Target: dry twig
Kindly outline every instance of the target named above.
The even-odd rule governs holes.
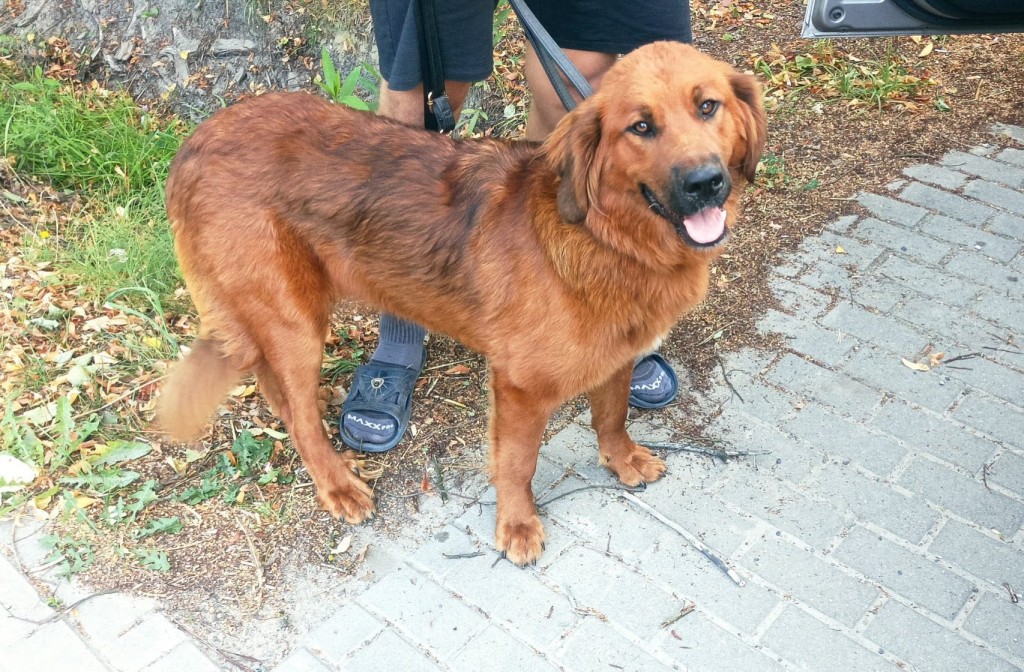
[[[7,611],[8,616],[17,620],[38,625],[48,624],[61,618],[85,602],[99,596],[118,592],[117,589],[109,589],[97,592],[84,597],[67,606],[44,619],[38,620],[30,619],[18,616],[12,613],[8,607],[3,606],[4,610]]]
[[[771,451],[766,450],[748,451],[730,451],[709,447],[702,447],[663,442],[641,442],[637,444],[650,449],[689,452],[701,454],[727,461],[731,458],[770,454]]]
[[[263,567],[249,531],[240,519],[236,518],[235,523],[244,535],[255,565],[257,581],[257,593],[256,606],[252,609],[252,613],[256,613],[261,609],[264,598],[264,587],[265,583]]]
[[[447,553],[442,553],[442,556],[447,559],[462,559],[478,557],[485,555],[485,553],[481,551],[475,552],[453,554]]]
[[[721,371],[724,380],[734,396],[735,396],[739,399],[741,403],[745,403],[745,401],[731,382],[725,369],[721,357],[716,355],[716,361]]]
[[[616,490],[628,492],[640,492],[645,490],[646,486],[642,483],[640,486],[632,487],[614,483],[610,484],[599,484],[587,485],[576,488],[557,494],[535,503],[536,508],[541,508],[557,500],[579,492],[596,489],[603,490]]]
[[[665,628],[672,625],[691,613],[695,610],[695,604],[691,603],[683,607],[681,611],[674,616],[667,619],[661,623],[660,627]]]
[[[631,493],[627,492],[620,495],[620,496],[639,506],[682,536],[691,546],[700,552],[722,571],[735,583],[741,587],[745,586],[745,581],[714,552],[693,535],[677,524]]]

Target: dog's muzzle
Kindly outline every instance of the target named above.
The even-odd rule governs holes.
[[[663,200],[647,185],[641,184],[641,191],[653,211],[671,223],[684,241],[693,248],[704,249],[719,245],[727,237],[726,213],[723,206],[731,191],[731,181],[727,172],[717,163],[708,163],[691,169],[673,168],[667,197]]]

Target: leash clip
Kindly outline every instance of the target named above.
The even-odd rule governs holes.
[[[433,91],[429,91],[426,96],[427,108],[436,121],[438,131],[442,134],[448,135],[454,130],[456,125],[453,111],[447,94],[443,93],[435,98]]]

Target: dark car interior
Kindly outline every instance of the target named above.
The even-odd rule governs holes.
[[[1024,32],[1024,0],[809,0],[802,33],[804,37],[875,36],[908,34]]]

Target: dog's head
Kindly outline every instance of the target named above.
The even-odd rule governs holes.
[[[636,236],[628,227],[651,228],[648,243],[664,246],[672,238],[682,242],[690,252],[713,249],[725,239],[742,184],[752,180],[765,143],[766,123],[758,82],[682,43],[658,42],[638,49],[620,60],[604,77],[598,92],[565,117],[545,143],[544,153],[559,177],[558,208],[565,221],[596,227],[598,235],[628,245]]]

